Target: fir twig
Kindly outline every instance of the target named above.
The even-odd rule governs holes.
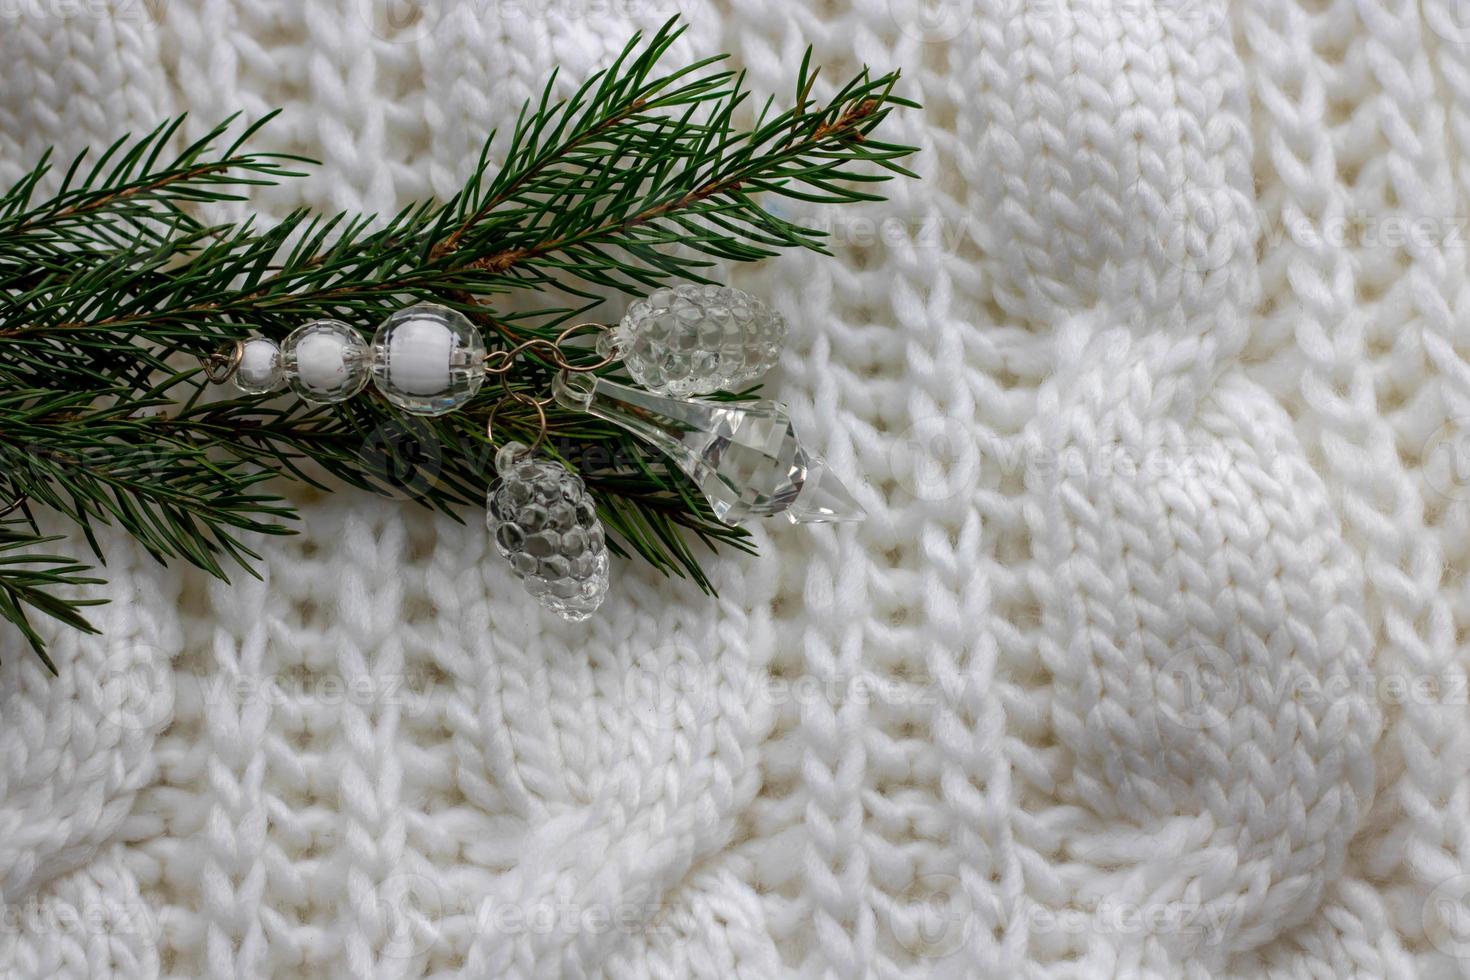
[[[636,36],[612,65],[557,102],[552,81],[521,113],[495,166],[495,133],[462,190],[447,201],[411,206],[392,216],[291,214],[274,226],[209,224],[202,209],[306,172],[311,161],[245,149],[265,119],[222,147],[229,120],[173,155],[182,119],[72,163],[55,193],[41,195],[51,164],[45,159],[0,199],[0,448],[8,496],[55,508],[80,526],[95,546],[94,525],[116,522],[160,559],[182,558],[219,576],[254,557],[241,534],[281,532],[292,510],[262,482],[274,474],[320,483],[326,475],[369,489],[401,493],[447,511],[482,500],[496,444],[535,435],[535,420],[509,403],[497,415],[493,445],[484,425],[500,389],[489,386],[462,414],[408,421],[370,393],[332,409],[258,396],[211,400],[195,359],[256,332],[279,339],[308,319],[341,318],[367,334],[388,314],[416,300],[443,303],[474,317],[496,349],[555,334],[613,290],[636,295],[669,280],[703,280],[714,262],[758,260],[790,248],[823,250],[823,232],[779,218],[762,203],[773,197],[839,205],[875,200],[874,183],[902,173],[910,148],[879,140],[875,131],[894,108],[913,104],[893,94],[897,75],[858,75],[820,104],[812,98],[816,74],[807,55],[799,69],[792,109],[762,108],[748,129],[735,124],[748,97],[742,77],[712,58],[666,72],[658,66],[682,30],[671,21],[646,41]],[[690,541],[749,548],[745,534],[719,523],[678,472],[644,456],[625,435],[592,419],[551,406],[548,450],[581,467],[617,549],[709,586]],[[79,607],[54,599],[48,587],[85,581],[81,565],[27,554],[14,565],[0,563],[0,612],[39,645],[23,614],[28,606],[80,626]],[[507,380],[510,390],[544,394],[553,369],[529,356]],[[517,296],[556,289],[578,306],[526,313]],[[0,541],[0,556],[43,542],[12,527]]]

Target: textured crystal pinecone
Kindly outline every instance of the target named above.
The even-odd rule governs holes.
[[[761,376],[776,363],[786,336],[786,325],[781,315],[756,298],[734,288],[700,284],[687,284],[661,288],[631,305],[620,324],[603,337],[603,354],[616,350],[634,379],[642,386],[657,393],[683,397],[739,387]]]
[[[548,608],[569,621],[585,620],[601,605],[608,587],[608,557],[602,525],[581,478],[554,461],[535,458],[523,444],[510,443],[497,454],[496,467],[501,481],[489,492],[487,522],[498,550],[522,580],[528,592]]]

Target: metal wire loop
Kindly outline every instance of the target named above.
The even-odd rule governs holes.
[[[575,365],[568,360],[562,346],[578,331],[589,329],[604,331],[608,329],[607,325],[594,322],[585,322],[572,325],[560,332],[554,340],[539,338],[529,339],[509,349],[492,351],[487,354],[484,362],[486,375],[504,378],[510,372],[517,357],[533,351],[557,369],[574,373],[586,373],[596,371],[608,366],[618,360],[615,352],[591,364]]]
[[[231,345],[200,359],[204,372],[210,383],[221,384],[227,382],[238,372],[243,356],[244,344],[238,340]]]
[[[494,444],[494,430],[496,418],[504,406],[511,402],[519,402],[528,406],[535,411],[537,422],[537,434],[527,448],[528,452],[533,451],[543,444],[548,435],[549,425],[545,409],[552,399],[537,399],[524,392],[506,391],[505,396],[495,402],[490,411],[486,421],[487,438]]]
[[[497,416],[507,404],[515,402],[528,406],[536,413],[537,433],[527,451],[534,450],[544,443],[548,435],[549,425],[546,409],[555,399],[550,396],[538,399],[523,391],[511,390],[510,374],[518,357],[532,352],[560,372],[579,374],[594,372],[615,362],[619,356],[614,352],[590,364],[577,365],[569,361],[563,347],[577,332],[585,330],[606,331],[607,325],[594,322],[585,322],[566,327],[554,339],[532,338],[507,349],[491,351],[484,357],[484,370],[487,377],[497,379],[504,395],[495,402],[486,421],[486,433],[492,444],[495,440],[494,428]]]

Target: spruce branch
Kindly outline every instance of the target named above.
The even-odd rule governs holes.
[[[293,399],[213,394],[197,360],[255,333],[279,339],[307,320],[335,317],[368,335],[385,316],[415,301],[437,302],[462,311],[482,327],[492,351],[544,340],[615,292],[637,295],[670,280],[702,280],[717,261],[756,261],[792,248],[824,250],[824,233],[779,217],[765,206],[772,197],[840,205],[876,200],[875,183],[902,174],[910,148],[876,138],[890,111],[913,104],[893,93],[898,74],[855,76],[823,102],[812,99],[817,70],[803,58],[791,109],[760,108],[747,128],[735,123],[748,99],[743,77],[714,57],[668,71],[659,65],[682,30],[672,21],[646,40],[635,36],[612,65],[557,102],[553,79],[517,119],[496,167],[493,132],[463,188],[446,201],[417,204],[390,216],[293,212],[277,223],[209,223],[209,206],[245,199],[252,189],[309,174],[311,160],[246,149],[269,116],[226,143],[230,119],[175,154],[183,119],[71,163],[56,192],[42,195],[52,163],[45,158],[0,199],[0,478],[8,497],[54,508],[82,528],[96,550],[95,525],[116,522],[160,559],[182,558],[218,576],[254,558],[243,535],[287,532],[292,510],[265,482],[273,476],[401,494],[448,512],[482,502],[496,446],[537,435],[539,419],[514,398],[498,407],[493,435],[485,430],[491,411],[509,393],[545,395],[556,367],[528,351],[502,386],[489,384],[462,413],[407,420],[371,391],[337,407],[310,406]],[[547,451],[580,468],[618,551],[709,586],[693,546],[749,548],[748,536],[717,521],[683,476],[606,424],[554,405],[546,410]],[[49,588],[86,581],[83,566],[31,553],[45,539],[8,524],[0,545],[0,613],[38,642],[24,620],[27,607],[80,626],[82,612]],[[525,311],[552,289],[573,306]],[[569,349],[565,356],[591,365],[596,355]]]
[[[69,593],[69,588],[102,583],[101,579],[87,575],[91,567],[66,557],[36,553],[35,549],[58,540],[56,536],[40,536],[29,520],[0,520],[0,616],[14,624],[47,668],[55,674],[55,666],[47,654],[44,642],[30,622],[28,610],[34,610],[84,632],[95,633],[95,629],[86,619],[82,611],[87,606],[100,604],[100,600],[79,598]]]

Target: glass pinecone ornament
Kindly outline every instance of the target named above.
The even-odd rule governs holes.
[[[761,376],[776,363],[788,332],[783,317],[763,302],[735,288],[702,284],[684,284],[659,289],[631,305],[622,321],[599,339],[599,350],[605,357],[616,351],[635,380],[650,391],[681,397],[737,388]]]
[[[495,465],[501,481],[489,492],[487,522],[499,553],[507,560],[530,594],[560,617],[573,622],[586,619],[603,603],[609,584],[609,564],[603,528],[581,478],[558,463],[533,456],[527,446],[512,441],[498,452]]]

